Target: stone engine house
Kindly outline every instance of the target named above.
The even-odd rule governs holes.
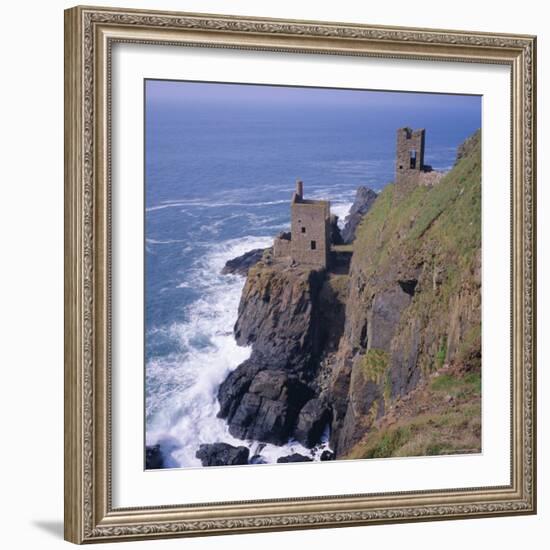
[[[281,234],[275,239],[273,253],[275,258],[289,257],[293,263],[309,265],[326,269],[329,263],[330,251],[330,202],[322,200],[312,200],[304,199],[303,192],[303,182],[298,180],[291,201],[291,232]]]
[[[425,129],[414,130],[406,127],[397,129],[396,166],[396,184],[408,180],[417,179],[419,174],[425,171],[424,160],[425,134]]]

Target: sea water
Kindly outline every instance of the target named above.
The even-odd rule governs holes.
[[[267,463],[294,452],[310,455],[310,451],[293,441],[281,447],[239,440],[230,435],[225,421],[218,418],[217,390],[228,374],[250,356],[251,348],[236,345],[233,334],[244,277],[220,274],[225,262],[251,249],[271,246],[274,235],[290,227],[290,199],[296,178],[304,180],[305,197],[331,200],[331,211],[344,219],[360,184],[379,191],[393,179],[396,129],[406,125],[426,128],[425,162],[440,170],[450,169],[455,159],[457,146],[480,125],[479,110],[466,115],[461,110],[424,108],[412,112],[401,105],[387,104],[382,108],[358,104],[301,105],[279,104],[267,108],[259,104],[212,102],[205,104],[152,99],[146,103],[145,178],[145,257],[146,281],[145,316],[146,444],[161,443],[167,467],[194,467],[202,465],[195,455],[200,444],[222,441],[251,448],[251,456],[259,450]],[[312,455],[315,460],[328,445],[328,430]]]

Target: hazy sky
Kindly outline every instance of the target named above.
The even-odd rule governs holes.
[[[449,109],[470,112],[480,110],[481,96],[404,92],[391,92],[356,90],[280,86],[208,83],[177,81],[146,80],[146,101],[149,106],[192,104],[198,106],[264,105],[270,108],[278,105],[311,106],[321,106],[344,105],[355,106],[398,107],[414,109],[424,109],[449,111]]]

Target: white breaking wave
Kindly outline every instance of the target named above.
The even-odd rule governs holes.
[[[258,207],[281,204],[285,203],[289,203],[289,199],[282,200],[259,202],[246,203],[240,202],[226,202],[196,201],[180,201],[168,202],[158,205],[147,207],[145,211],[150,212],[170,208],[183,207],[188,206],[208,208],[230,207],[234,206],[247,207]]]
[[[346,223],[344,221],[346,216],[348,215],[351,207],[353,203],[351,202],[345,202],[341,203],[331,203],[331,212],[339,217],[338,222],[338,226],[342,229]]]
[[[146,239],[146,243],[149,244],[173,244],[189,242],[187,240],[183,239],[176,239],[158,240],[147,238]]]
[[[226,442],[233,445],[245,445],[251,449],[250,457],[257,451],[259,443],[252,441],[242,441],[230,435],[226,421],[216,417],[220,407],[217,397],[218,389],[229,373],[250,356],[251,348],[237,346],[232,331],[237,315],[238,305],[244,281],[240,276],[219,274],[226,261],[255,248],[264,248],[272,244],[272,237],[246,237],[220,243],[214,250],[206,255],[194,269],[191,282],[192,286],[202,292],[202,297],[189,306],[187,322],[174,324],[168,328],[151,331],[149,337],[161,331],[176,343],[179,352],[149,361],[146,367],[147,396],[146,400],[147,428],[146,440],[148,445],[160,443],[168,467],[197,467],[202,465],[195,455],[201,443]],[[284,446],[264,445],[260,452],[266,462],[276,462],[277,458],[294,453],[313,455],[310,451],[295,441]],[[323,443],[313,451],[314,457],[318,459],[322,451],[328,447],[328,433]]]

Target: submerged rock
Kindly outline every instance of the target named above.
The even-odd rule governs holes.
[[[246,276],[250,268],[256,264],[261,260],[266,249],[253,249],[237,257],[227,261],[222,271],[222,274],[237,274],[242,276]]]
[[[196,453],[196,457],[200,459],[203,466],[212,466],[239,465],[248,464],[249,452],[249,448],[242,446],[236,447],[226,443],[218,442],[219,443],[207,444],[201,444],[198,451]]]
[[[159,444],[151,446],[146,446],[146,456],[145,454],[146,469],[160,469],[164,468],[164,461]]]
[[[313,459],[309,457],[302,455],[298,453],[294,453],[294,454],[278,458],[276,463],[288,463],[305,462],[309,462],[313,461]]]
[[[351,243],[355,238],[356,230],[363,217],[370,209],[378,196],[376,192],[369,188],[362,186],[357,189],[355,200],[349,212],[345,219],[345,225],[341,233],[343,241],[347,244]]]
[[[262,456],[258,454],[254,454],[250,459],[249,463],[252,464],[266,464],[267,462],[267,460]]]

